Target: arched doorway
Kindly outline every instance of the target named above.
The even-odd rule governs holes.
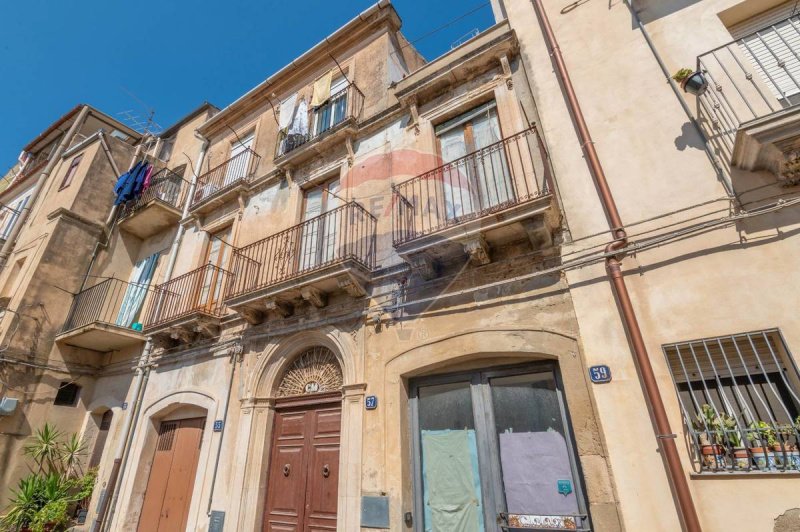
[[[342,370],[333,352],[325,347],[317,346],[304,351],[294,358],[281,376],[276,394],[264,522],[264,530],[293,530],[302,531],[336,529],[338,496],[340,434],[341,428]]]

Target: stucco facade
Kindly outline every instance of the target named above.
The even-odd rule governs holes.
[[[80,170],[64,194],[47,187],[0,278],[0,285],[17,275],[7,308],[46,307],[49,330],[23,320],[11,340],[43,343],[48,364],[64,364],[82,386],[79,409],[24,402],[14,425],[19,436],[0,450],[11,457],[30,430],[49,419],[96,442],[101,414],[113,411],[85,529],[142,530],[163,526],[189,530],[328,529],[341,530],[494,530],[516,519],[547,520],[586,530],[680,530],[683,525],[664,457],[663,439],[676,441],[680,466],[702,530],[792,530],[800,471],[790,457],[799,427],[798,321],[793,310],[797,259],[797,186],[789,174],[793,145],[792,98],[784,96],[780,113],[760,110],[758,120],[726,124],[715,112],[745,113],[746,101],[714,107],[712,99],[729,89],[700,61],[710,91],[694,97],[668,76],[743,34],[748,21],[782,9],[780,2],[711,0],[688,2],[577,3],[568,9],[543,1],[541,14],[529,0],[494,0],[495,25],[432,61],[425,61],[400,33],[401,18],[389,2],[377,3],[221,111],[205,104],[135,153],[156,159],[180,194],[155,197],[117,215],[105,245],[103,226],[112,207],[105,151],[90,138],[63,156],[65,162],[81,148],[92,168]],[[140,266],[154,257],[134,320],[143,330],[97,320],[64,331],[88,299],[82,276],[136,281]],[[624,250],[608,251],[614,236],[576,117],[581,111],[627,234]],[[603,263],[619,260],[654,378],[654,390],[641,375],[631,329]],[[732,437],[763,434],[747,425],[767,415],[781,443],[763,467],[752,453],[737,463]],[[715,431],[696,427],[703,401],[740,424]],[[120,168],[130,166],[137,142],[107,138]],[[60,376],[16,368],[4,360],[3,371],[40,375],[30,389],[52,391]],[[659,435],[651,413],[654,393],[661,397],[671,432]],[[11,267],[22,253],[31,253],[39,269],[19,274]],[[570,99],[553,49],[558,47],[581,110]],[[54,279],[75,283],[63,287],[77,296],[42,289]],[[755,93],[772,90],[766,75],[753,79]],[[28,190],[18,185],[0,193],[11,201]],[[50,178],[55,184],[70,165],[62,163]],[[458,488],[443,505],[438,490]],[[746,338],[754,353],[739,348],[735,338]],[[611,373],[592,382],[596,365]],[[745,63],[747,47],[729,52]],[[731,344],[742,363],[732,371]],[[543,30],[550,23],[557,47]],[[700,436],[718,438],[704,447]]]

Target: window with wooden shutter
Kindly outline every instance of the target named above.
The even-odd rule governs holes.
[[[753,17],[730,28],[731,35],[737,40],[743,53],[752,64],[763,80],[778,99],[785,99],[800,92],[800,14],[797,9],[797,2],[787,2]]]

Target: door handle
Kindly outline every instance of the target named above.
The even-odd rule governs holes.
[[[325,464],[322,469],[322,473],[323,477],[328,478],[330,474],[330,469],[328,464]]]
[[[290,468],[291,470],[290,464],[285,464],[283,468],[283,475],[286,477],[288,477],[290,473]]]

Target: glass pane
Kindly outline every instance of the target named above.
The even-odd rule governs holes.
[[[573,477],[554,376],[551,372],[496,378],[490,380],[496,429],[498,438],[504,489],[508,513],[513,514],[544,516],[572,515],[579,512]],[[570,493],[561,493],[568,488]]]
[[[456,531],[475,532],[484,530],[477,446],[469,382],[420,387],[419,392],[419,420],[422,457],[423,495],[425,531],[442,532]]]

